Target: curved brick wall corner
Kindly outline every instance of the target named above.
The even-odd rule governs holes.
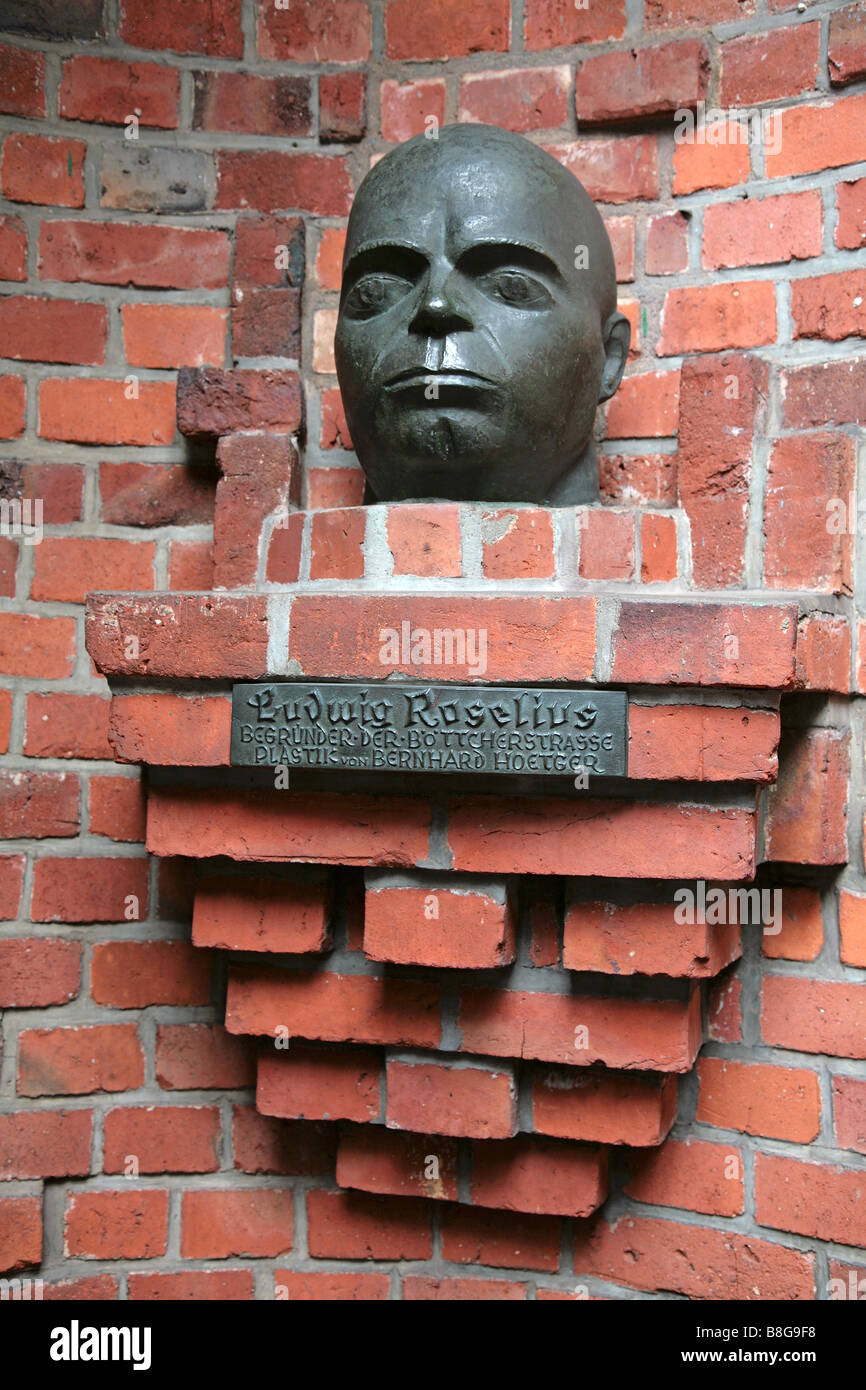
[[[0,39],[0,486],[10,510],[0,536],[0,1009],[0,1273],[40,1278],[52,1298],[824,1299],[866,1267],[862,1189],[866,1140],[866,887],[862,840],[864,587],[856,562],[866,356],[866,7],[712,4],[595,2],[415,0],[234,0],[156,8],[147,0],[46,4],[8,6]],[[599,416],[600,505],[577,509],[438,504],[367,507],[334,376],[332,348],[344,220],[370,158],[437,121],[467,118],[519,128],[572,168],[600,204],[614,245],[621,306],[633,322],[633,352],[622,388]],[[630,692],[628,783],[565,795],[440,791],[428,780],[394,790],[249,790],[227,772],[231,682],[265,677],[479,679],[477,670],[381,662],[380,630],[484,625],[487,682],[607,685]],[[731,893],[781,893],[776,929],[674,919],[672,892],[704,880]],[[676,114],[699,103],[778,119],[753,145],[675,141]]]

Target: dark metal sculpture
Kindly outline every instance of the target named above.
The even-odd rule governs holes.
[[[399,146],[373,167],[361,184],[349,219],[336,343],[337,370],[350,431],[373,498],[380,501],[426,498],[569,504],[591,501],[599,494],[592,434],[596,405],[616,392],[625,365],[630,335],[628,320],[617,311],[613,253],[602,219],[582,184],[550,155],[521,136],[494,127],[468,124],[445,127]]]

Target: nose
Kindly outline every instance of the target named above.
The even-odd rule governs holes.
[[[461,301],[450,267],[439,269],[433,267],[430,271],[417,309],[409,327],[410,331],[427,336],[442,337],[457,331],[471,329],[473,325],[467,309]]]

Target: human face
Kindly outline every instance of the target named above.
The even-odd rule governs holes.
[[[561,476],[575,464],[591,432],[604,360],[601,318],[590,267],[575,266],[577,248],[584,240],[562,180],[537,165],[535,153],[521,161],[511,150],[471,155],[459,146],[449,152],[419,149],[418,156],[360,193],[349,227],[336,346],[337,366],[350,432],[373,491],[380,500],[427,496],[498,501],[545,500]]]

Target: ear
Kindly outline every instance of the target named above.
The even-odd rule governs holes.
[[[613,395],[619,386],[626,364],[630,342],[630,322],[622,313],[615,311],[608,318],[603,327],[604,363],[599,393],[599,401],[605,401]]]

